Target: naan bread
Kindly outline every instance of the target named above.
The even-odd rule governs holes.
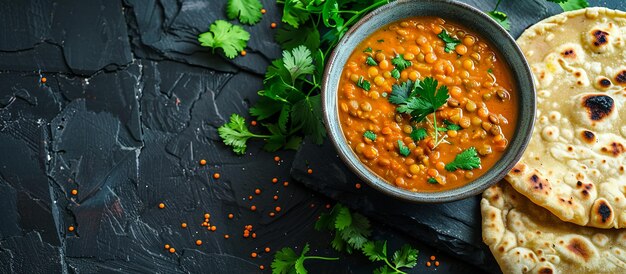
[[[531,141],[521,160],[506,178],[515,189],[540,206],[544,207],[563,220],[580,225],[602,228],[626,228],[626,105],[626,13],[604,8],[589,8],[553,16],[538,23],[524,32],[518,41],[531,66],[537,86],[537,117]]]
[[[503,182],[493,186],[485,191],[481,203],[483,241],[487,244],[494,255],[504,273],[523,273],[554,274],[563,273],[567,274],[596,273],[626,273],[626,230],[590,228],[563,222],[545,209],[535,204],[512,188],[510,184]]]

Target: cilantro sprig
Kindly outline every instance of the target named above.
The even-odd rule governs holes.
[[[376,135],[374,132],[367,130],[369,131],[365,131],[363,135],[366,138],[372,141],[375,141],[377,136]]]
[[[235,57],[242,50],[247,46],[247,42],[250,38],[250,34],[241,27],[237,25],[234,25],[224,20],[218,20],[209,26],[209,32],[202,33],[198,36],[198,40],[201,44],[201,46],[210,47],[213,51],[218,48],[222,49],[225,56],[231,59]]]
[[[350,254],[359,251],[364,255],[372,262],[383,262],[386,264],[373,271],[376,273],[383,273],[406,274],[402,269],[405,268],[413,268],[417,263],[418,251],[407,244],[394,252],[391,258],[388,257],[387,241],[374,241],[370,240],[371,230],[369,220],[361,214],[352,212],[346,207],[340,204],[336,204],[329,213],[323,213],[315,224],[315,229],[319,231],[326,230],[334,233],[334,238],[331,243],[334,250],[341,252],[346,252]],[[284,248],[277,252],[271,265],[273,274],[285,274],[289,273],[304,274],[308,273],[303,263],[307,260],[337,260],[338,258],[323,257],[317,256],[308,256],[309,248],[308,242],[303,248],[301,254],[297,255],[293,249],[289,248]]]
[[[271,265],[273,274],[287,274],[291,273],[304,274],[308,273],[303,263],[307,260],[325,260],[330,261],[335,260],[339,260],[339,258],[333,257],[311,256],[306,256],[310,249],[308,242],[302,249],[300,256],[296,254],[293,249],[286,247],[277,252]]]
[[[457,169],[470,170],[480,167],[481,161],[479,157],[475,148],[474,147],[470,147],[457,155],[453,161],[445,165],[445,169],[448,171],[456,171]]]
[[[442,32],[438,34],[438,36],[445,44],[445,49],[444,47],[445,52],[449,53],[454,51],[456,46],[460,44],[461,42],[460,40],[452,37],[447,33],[445,29]]]
[[[262,9],[262,5],[259,0],[230,0],[227,2],[226,9],[227,17],[232,20],[238,18],[241,23],[253,25],[259,22],[262,16],[261,9]]]

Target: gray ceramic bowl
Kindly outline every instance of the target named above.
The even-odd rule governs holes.
[[[368,14],[352,27],[338,44],[328,62],[323,83],[322,100],[325,121],[330,137],[340,156],[349,168],[372,187],[388,195],[407,201],[425,203],[447,202],[466,198],[480,193],[490,186],[501,180],[520,158],[526,147],[531,135],[535,116],[535,90],[530,69],[524,56],[512,37],[503,28],[484,13],[468,5],[448,0],[399,0],[381,7]],[[491,42],[503,56],[511,69],[519,99],[518,123],[514,134],[502,158],[486,173],[472,182],[459,188],[440,192],[412,192],[397,187],[387,182],[361,163],[358,157],[348,145],[342,131],[338,113],[337,91],[344,64],[357,46],[366,38],[381,27],[406,18],[417,16],[436,16],[452,21],[468,28]]]

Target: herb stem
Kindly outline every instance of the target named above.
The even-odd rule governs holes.
[[[407,273],[400,270],[390,263],[388,259],[386,257],[384,260],[387,265],[399,274],[407,274]]]
[[[307,256],[303,258],[308,259],[312,259],[323,260],[330,261],[339,260],[339,258],[335,257],[331,258],[329,257],[313,256]]]
[[[437,124],[436,109],[433,113],[433,122],[435,137],[435,145],[439,144],[438,143],[438,134],[439,136]]]
[[[496,5],[494,9],[493,10],[493,11],[497,11],[498,8],[502,0],[498,0]]]

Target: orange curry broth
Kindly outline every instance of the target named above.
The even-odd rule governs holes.
[[[508,67],[491,45],[479,36],[460,26],[435,17],[417,17],[393,23],[376,31],[355,49],[344,68],[338,91],[339,114],[343,132],[350,146],[366,166],[390,183],[410,191],[429,192],[440,191],[460,187],[481,176],[500,159],[514,131],[517,120],[517,93],[513,90],[512,77]],[[462,127],[459,131],[449,130],[440,134],[448,143],[442,143],[435,147],[431,114],[421,123],[411,122],[408,114],[397,114],[395,105],[389,102],[387,98],[391,93],[393,85],[402,83],[408,80],[422,80],[427,77],[433,77],[449,89],[450,98],[447,103],[436,111],[438,127],[444,127],[444,119]],[[471,170],[445,171],[445,165],[453,161],[458,153],[474,146],[481,159],[481,167]],[[390,62],[398,54],[403,54],[405,59],[413,64],[402,72],[399,81],[390,75],[395,66]],[[437,36],[444,28],[450,36],[462,41],[449,53],[444,52],[445,43]],[[415,142],[409,136],[414,127],[423,127],[428,131],[428,138]],[[398,139],[410,149],[410,153],[406,158],[398,152]],[[372,83],[369,92],[356,85],[360,77]],[[364,132],[369,130],[376,134],[375,142],[364,137]],[[368,56],[373,57],[379,65],[371,66],[365,63]],[[438,183],[429,183],[428,178],[434,178]],[[369,48],[373,49],[371,53],[365,51]]]

